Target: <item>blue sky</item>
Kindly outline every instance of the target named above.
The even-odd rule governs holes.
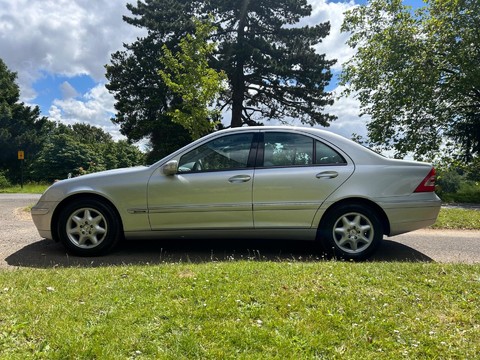
[[[125,6],[127,2],[135,2],[124,0],[0,0],[0,56],[11,70],[17,72],[22,101],[40,107],[42,114],[53,120],[69,124],[77,122],[85,122],[101,127],[115,138],[121,138],[118,128],[110,120],[114,113],[114,98],[105,88],[104,65],[108,63],[113,52],[122,49],[122,44],[131,42],[143,34],[142,30],[133,27],[123,22],[122,15],[130,14]],[[327,57],[339,59],[333,70],[337,73],[341,70],[341,66],[354,52],[344,44],[348,34],[341,34],[339,30],[343,17],[342,13],[357,4],[365,4],[364,0],[344,1],[309,0],[313,8],[312,16],[304,22],[311,24],[327,21],[331,22],[331,34],[319,47],[319,51],[326,53]],[[365,123],[369,118],[359,118],[358,102],[352,98],[341,98],[329,111],[337,115],[339,119],[331,125],[330,130],[348,137],[353,133],[365,134]],[[423,5],[421,0],[405,0],[404,3],[415,8]],[[328,90],[338,90],[334,80]]]
[[[86,93],[96,85],[97,83],[90,75],[84,74],[73,76],[67,76],[60,74],[55,74],[44,72],[32,85],[36,95],[31,101],[39,105],[42,109],[42,113],[47,114],[50,107],[54,100],[72,96],[76,97]],[[72,90],[70,94],[65,87],[61,85],[66,83],[70,84]]]

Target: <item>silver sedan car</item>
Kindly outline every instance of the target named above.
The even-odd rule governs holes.
[[[358,260],[367,258],[377,249],[384,235],[392,236],[428,226],[435,222],[440,208],[440,200],[435,193],[435,169],[428,163],[388,159],[350,140],[326,131],[303,127],[265,127],[231,128],[210,134],[184,147],[150,166],[106,171],[57,182],[48,189],[32,209],[33,220],[42,237],[59,241],[73,254],[84,256],[95,256],[107,253],[123,238],[130,239],[189,238],[284,239],[317,241],[335,257]]]

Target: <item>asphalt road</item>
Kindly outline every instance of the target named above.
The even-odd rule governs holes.
[[[35,268],[70,267],[92,267],[123,264],[140,264],[184,261],[194,263],[216,261],[228,261],[240,259],[294,261],[314,261],[321,258],[312,245],[304,242],[286,242],[270,241],[266,242],[224,241],[209,242],[201,241],[132,241],[122,243],[113,253],[103,257],[91,258],[83,258],[68,256],[61,245],[41,238],[38,234],[29,215],[22,209],[35,203],[39,196],[23,194],[0,194],[0,268],[14,268],[18,267]],[[430,230],[426,229],[390,238],[385,238],[376,255],[368,261],[402,261],[480,263],[480,231]]]

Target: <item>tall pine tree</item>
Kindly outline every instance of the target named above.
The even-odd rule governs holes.
[[[111,64],[106,66],[108,82],[107,87],[115,96],[117,113],[114,122],[120,124],[122,133],[134,141],[146,137],[151,140],[154,152],[160,156],[190,140],[185,130],[172,123],[167,113],[173,104],[182,100],[175,97],[164,84],[158,74],[161,67],[162,46],[166,45],[172,51],[178,50],[178,44],[183,37],[194,32],[193,17],[204,19],[212,17],[216,30],[211,40],[218,43],[218,51],[210,58],[210,66],[219,71],[224,71],[228,78],[228,88],[222,95],[216,107],[224,113],[231,111],[230,127],[258,124],[271,119],[282,121],[294,118],[306,124],[327,126],[335,117],[325,113],[325,106],[333,104],[333,96],[324,90],[331,78],[330,68],[335,61],[326,59],[325,55],[316,53],[314,47],[329,33],[329,24],[325,23],[312,27],[296,27],[302,17],[310,16],[312,8],[305,0],[264,0],[260,1],[234,0],[189,1],[185,0],[146,0],[137,2],[137,6],[127,5],[133,16],[123,18],[127,23],[147,30],[147,35],[112,55]]]

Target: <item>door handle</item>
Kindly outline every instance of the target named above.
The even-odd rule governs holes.
[[[334,171],[323,171],[325,172],[321,172],[315,175],[317,179],[324,178],[329,178],[327,179],[335,178],[339,175],[338,172]]]
[[[250,179],[251,181],[251,176],[247,175],[238,175],[231,177],[227,180],[231,183],[239,183],[248,182]]]

